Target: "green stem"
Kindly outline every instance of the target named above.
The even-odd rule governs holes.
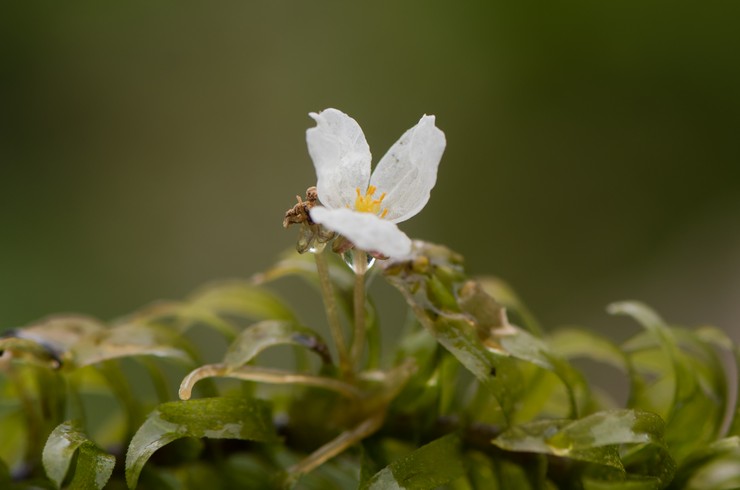
[[[355,249],[353,261],[355,273],[354,302],[354,332],[350,358],[357,368],[361,371],[361,359],[364,351],[366,332],[366,326],[365,322],[366,318],[365,305],[366,300],[365,293],[365,274],[367,270],[367,256],[366,252]]]
[[[21,374],[29,374],[27,373],[20,373],[15,369],[11,368],[8,372],[8,376],[16,391],[22,407],[21,415],[25,419],[26,427],[27,446],[25,462],[33,468],[39,466],[38,458],[43,448],[44,439],[49,435],[43,433],[43,420],[35,403],[33,394],[31,393],[28,381],[21,378]]]
[[[163,403],[169,401],[171,397],[168,381],[167,381],[166,377],[160,368],[152,359],[142,355],[138,360],[148,372],[150,379],[158,398],[158,403]]]
[[[112,359],[97,364],[96,367],[99,372],[107,383],[109,388],[124,410],[126,414],[126,421],[127,425],[126,429],[127,437],[131,438],[145,418],[144,408],[140,400],[137,399],[128,380],[121,370],[121,366],[117,359]]]
[[[67,390],[70,399],[71,407],[71,412],[67,417],[71,419],[78,419],[83,421],[87,420],[87,412],[80,392],[81,390],[81,385],[80,376],[76,375],[80,371],[75,371],[66,376]]]
[[[295,481],[299,476],[310,472],[325,462],[341,453],[350,447],[376,432],[382,426],[385,416],[385,412],[379,412],[368,418],[352,429],[344,431],[334,439],[319,448],[306,458],[297,464],[287,469],[290,483]]]
[[[370,309],[367,316],[371,320],[366,329],[367,341],[367,364],[366,368],[372,370],[381,368],[380,367],[382,341],[376,318],[377,313],[377,309],[373,303],[367,298],[366,308]]]
[[[353,385],[333,378],[298,373],[272,368],[267,368],[251,366],[243,366],[233,370],[223,363],[202,366],[192,371],[183,379],[179,391],[179,395],[182,400],[187,400],[191,398],[192,390],[195,384],[204,379],[213,377],[230,378],[263,383],[280,384],[297,384],[318,387],[337,392],[348,398],[359,399],[363,393]]]
[[[324,305],[331,334],[334,340],[338,354],[340,371],[347,376],[352,370],[348,357],[347,348],[342,330],[342,326],[330,276],[328,263],[326,257],[322,251],[314,254]]]

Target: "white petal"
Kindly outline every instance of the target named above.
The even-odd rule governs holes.
[[[430,192],[436,183],[437,169],[446,145],[444,133],[434,126],[435,117],[424,115],[418,124],[407,131],[390,149],[378,164],[371,177],[370,184],[377,187],[376,195],[387,193],[382,207],[389,209],[385,218],[394,222],[404,221],[418,213],[425,205],[429,199]]]
[[[308,150],[316,170],[318,195],[321,202],[329,208],[341,208],[355,203],[357,187],[364,194],[370,176],[371,154],[363,132],[356,121],[342,112],[335,109],[327,109],[319,113],[308,114],[318,123],[316,127],[307,130],[307,138]]]
[[[407,256],[411,250],[411,241],[394,223],[380,218],[376,214],[359,212],[344,208],[332,209],[318,206],[310,210],[310,214],[313,221],[344,236],[360,249],[370,252],[377,252],[392,258],[401,258]]]

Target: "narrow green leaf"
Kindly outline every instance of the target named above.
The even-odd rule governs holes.
[[[725,456],[734,454],[740,455],[740,437],[736,436],[721,439],[693,453],[684,460],[675,477],[673,483],[676,488],[685,488],[691,480],[701,473],[704,468],[710,465],[714,462],[723,459]]]
[[[271,420],[270,407],[266,402],[255,399],[221,397],[164,403],[160,405],[151,413],[132,439],[126,457],[126,479],[130,488],[135,488],[141,471],[152,454],[162,447],[173,441],[184,437],[203,438],[202,437],[250,440],[264,442],[276,440]]]
[[[386,276],[390,283],[400,290],[419,321],[437,340],[445,348],[489,390],[498,402],[507,421],[511,420],[517,399],[524,390],[521,375],[512,358],[504,351],[487,348],[480,339],[482,325],[476,325],[469,316],[461,313],[455,298],[454,291],[461,286],[465,279],[461,265],[461,258],[444,247],[416,241],[415,256],[410,261],[384,264]]]
[[[531,333],[539,337],[542,337],[542,328],[539,323],[510,285],[499,278],[495,277],[483,277],[477,279],[484,291],[503,305],[508,310],[519,316],[524,324],[523,326]]]
[[[727,375],[728,381],[734,379],[734,386],[726,394],[728,406],[728,413],[729,419],[725,436],[740,436],[740,394],[740,361],[740,347],[723,331],[713,327],[701,327],[695,331],[695,335],[707,343],[712,345],[728,354],[732,359],[732,363],[728,362],[727,366],[728,371]],[[734,402],[729,393],[735,393]]]
[[[150,379],[153,386],[159,402],[162,403],[172,399],[169,383],[166,375],[159,364],[149,357],[142,356],[137,358],[138,363],[141,364],[146,371]]]
[[[225,319],[217,313],[202,305],[185,303],[177,309],[177,325],[180,332],[184,332],[188,330],[196,324],[202,324],[213,329],[218,332],[226,339],[232,339],[238,334],[238,329],[232,322]]]
[[[386,275],[389,281],[401,291],[422,325],[497,398],[507,422],[514,421],[523,399],[527,397],[527,385],[523,370],[516,364],[516,360],[526,361],[555,374],[562,382],[569,401],[571,418],[584,413],[590,401],[590,393],[583,377],[564,360],[554,353],[542,340],[523,330],[508,323],[505,309],[483,290],[478,283],[466,280],[457,255],[442,247],[416,242],[415,254],[411,261],[386,265]],[[530,404],[528,414],[535,408]]]
[[[68,421],[63,423],[53,430],[48,439],[43,451],[42,458],[43,463],[47,476],[55,483],[57,487],[60,487],[66,475],[73,456],[79,447],[87,440],[86,436],[82,433],[79,423],[75,421]]]
[[[504,333],[496,337],[505,351],[513,357],[529,362],[555,374],[562,382],[568,394],[571,410],[570,417],[577,417],[585,413],[587,404],[591,401],[587,384],[580,373],[564,360],[557,355],[546,343],[523,330],[512,327]]]
[[[89,440],[83,432],[79,423],[75,421],[67,421],[56,427],[51,433],[43,450],[42,461],[47,475],[57,488],[61,487],[74,456],[78,453],[73,477],[68,489],[102,489],[109,480],[115,465],[115,457],[106,453]]]
[[[558,434],[572,422],[568,420],[556,419],[554,420],[539,420],[511,427],[492,441],[495,446],[508,451],[541,453],[564,457],[576,460],[609,466],[622,470],[624,470],[616,447],[612,445],[601,446],[601,445],[561,447],[561,444],[550,444],[549,439]]]
[[[658,490],[666,486],[657,478],[648,477],[628,476],[623,479],[615,480],[600,480],[592,478],[584,478],[582,482],[584,490]]]
[[[12,353],[14,359],[21,359],[50,368],[56,368],[60,367],[61,361],[56,352],[45,345],[34,340],[12,336],[4,338],[0,338],[0,352],[7,352]],[[0,373],[8,368],[8,364],[0,365]]]
[[[467,451],[465,455],[465,461],[467,469],[467,473],[466,478],[467,482],[466,489],[472,489],[501,490],[501,487],[493,459],[482,453],[477,451]],[[513,488],[525,490],[528,487],[520,483],[526,483],[526,479],[522,482],[508,481],[507,483],[509,488]]]
[[[287,255],[270,269],[263,273],[258,275],[253,278],[256,284],[263,284],[277,280],[289,276],[300,276],[312,283],[318,284],[318,278],[316,266],[314,258],[311,254],[298,254],[292,249]],[[329,271],[332,282],[339,290],[350,290],[353,288],[355,277],[348,267],[339,261],[329,260]]]
[[[360,467],[359,488],[363,488],[368,485],[372,477],[377,473],[379,466],[372,457],[365,442],[360,444],[361,451],[360,458]]]
[[[736,381],[735,386],[736,399],[727,433],[727,435],[736,436],[740,436],[740,346],[735,345],[733,349],[733,356],[734,360]]]
[[[600,335],[584,330],[569,328],[559,330],[547,336],[545,340],[550,352],[556,353],[565,360],[569,361],[579,358],[585,358],[610,365],[621,371],[629,376],[634,387],[642,382],[636,375],[630,360],[626,354],[615,344]],[[609,408],[614,408],[618,405],[613,401],[608,393],[591,392],[582,376],[568,363],[561,361],[565,379],[571,378],[572,393],[576,395],[581,412]],[[527,401],[531,398],[531,394],[527,396]]]
[[[338,489],[354,489],[358,488],[358,481],[357,466],[355,461],[345,458],[332,458],[308,474],[302,475],[295,485],[295,490],[315,490]],[[275,482],[271,482],[271,487],[276,488]]]
[[[123,357],[140,356],[142,355],[169,358],[190,363],[192,361],[186,350],[176,347],[181,342],[176,332],[156,326],[137,323],[122,324],[88,335],[74,346],[73,353],[76,365],[80,367],[100,363],[104,361]]]
[[[3,413],[0,419],[0,433],[2,436],[0,447],[0,461],[4,461],[10,468],[15,467],[21,464],[24,456],[24,448],[26,439],[32,437],[28,432],[29,423],[28,416],[21,408],[14,408],[13,410]]]
[[[328,347],[321,337],[311,329],[288,322],[266,320],[250,326],[241,332],[231,344],[224,358],[224,364],[231,369],[240,367],[251,360],[262,351],[272,346],[290,344],[307,348],[318,354],[322,359],[324,363],[332,363]]]
[[[434,322],[428,317],[421,317],[422,323],[426,323],[438,342],[444,347],[490,391],[499,403],[507,420],[511,420],[517,401],[522,395],[525,388],[521,373],[514,363],[513,359],[504,354],[492,352],[483,345],[476,334],[470,330],[468,322],[462,319],[455,319],[439,316]]]
[[[501,490],[513,489],[522,490],[551,490],[551,487],[540,483],[538,476],[531,468],[525,467],[506,460],[496,460],[494,464],[496,471],[496,475],[498,478],[498,485]]]
[[[740,488],[740,449],[719,454],[694,472],[689,480],[685,482],[684,486],[677,486],[674,488],[680,488],[688,490],[721,490],[736,489]]]
[[[92,443],[80,446],[74,475],[67,490],[89,490],[94,489],[99,490],[105,487],[112,474],[115,464],[115,456],[106,453]]]
[[[184,333],[197,324],[202,324],[220,333],[227,339],[233,339],[238,332],[236,326],[229,321],[210,309],[196,304],[184,301],[157,301],[138,310],[132,314],[119,319],[113,324],[114,328],[121,325],[166,326],[175,330],[180,334]]]
[[[644,381],[634,386],[630,402],[635,407],[655,411],[666,419],[666,442],[673,456],[679,463],[691,453],[719,436],[728,402],[727,380],[722,362],[711,344],[705,341],[694,332],[685,329],[671,328],[651,309],[639,302],[624,302],[611,304],[608,309],[610,313],[627,315],[637,320],[647,331],[624,344],[633,364]]]
[[[687,407],[676,414],[675,426],[680,427],[699,414],[707,419],[702,430],[698,430],[691,436],[696,438],[692,445],[691,452],[723,436],[725,428],[723,423],[726,417],[734,412],[733,396],[731,395],[727,370],[729,366],[717,350],[717,332],[711,333],[709,328],[695,329],[677,328],[673,327],[673,331],[681,350],[679,359],[686,367],[682,373],[692,375],[695,379],[695,392],[691,400],[693,406]],[[687,379],[679,377],[676,382],[685,383]]]
[[[87,336],[105,329],[104,325],[96,319],[81,315],[54,315],[22,328],[4,332],[0,339],[0,351],[4,350],[25,352],[44,362],[53,361],[52,366],[57,367],[68,359],[70,350],[82,339]]]
[[[578,420],[543,420],[512,427],[493,440],[493,444],[505,450],[543,453],[608,466],[621,470],[625,467],[619,456],[619,446],[624,444],[637,445],[650,444],[662,448],[663,421],[655,414],[630,410],[615,410],[596,413]]]
[[[555,447],[590,447],[610,445],[650,443],[661,444],[664,424],[660,417],[650,412],[641,412],[624,409],[610,411],[598,412],[570,423],[555,435],[549,438],[549,444]]]
[[[10,471],[4,460],[0,458],[0,484],[4,487],[9,487],[11,482],[11,478]]]
[[[392,463],[369,479],[361,489],[368,490],[402,489],[411,490],[432,490],[450,482],[464,475],[465,469],[460,452],[460,441],[458,435],[450,434],[434,441],[412,452],[406,456]]]
[[[229,340],[233,340],[239,330],[231,317],[247,318],[255,320],[274,319],[296,322],[296,318],[291,309],[276,295],[266,289],[246,281],[230,280],[207,285],[199,289],[184,301],[159,301],[149,305],[130,315],[119,320],[118,324],[165,325],[181,334],[197,324],[201,324],[218,332]]]
[[[113,359],[96,364],[94,368],[102,377],[110,390],[123,408],[126,421],[125,432],[129,438],[133,432],[141,423],[144,418],[145,413],[144,400],[135,395],[132,385],[132,380],[125,376],[122,370],[119,360]]]
[[[624,301],[611,303],[607,307],[608,313],[615,315],[625,315],[630,316],[640,323],[644,327],[649,331],[653,331],[662,335],[666,334],[665,328],[665,323],[661,317],[653,310],[646,305],[638,301]]]
[[[414,424],[422,424],[426,421],[435,419],[439,416],[439,412],[443,390],[439,379],[441,375],[441,365],[453,362],[460,366],[459,362],[440,346],[436,339],[425,330],[418,330],[402,337],[396,351],[397,355],[396,362],[400,362],[405,359],[413,359],[417,368],[416,372],[393,403],[401,412],[419,414],[413,417]],[[459,386],[454,383],[446,389],[452,391]],[[482,389],[488,400],[491,394]]]
[[[206,309],[219,314],[226,314],[255,319],[273,319],[291,322],[297,322],[297,318],[291,309],[276,295],[268,290],[245,281],[233,280],[209,285],[195,292],[191,297],[189,301],[193,306]]]
[[[669,451],[664,444],[638,444],[622,448],[622,460],[627,472],[625,480],[654,479],[659,482],[658,488],[665,488],[673,479],[677,468],[677,464]]]
[[[568,328],[557,330],[548,337],[548,343],[551,349],[567,359],[578,358],[587,358],[610,365],[624,372],[628,371],[628,360],[624,352],[615,344],[609,340],[591,331]]]
[[[512,421],[515,425],[541,418],[557,418],[566,417],[573,414],[573,402],[563,385],[562,381],[551,371],[545,370],[533,364],[518,363],[518,368],[521,374],[522,381],[526,389],[518,398]]]

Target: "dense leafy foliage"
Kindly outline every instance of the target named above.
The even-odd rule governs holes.
[[[335,346],[302,322],[290,306],[268,288],[271,282],[295,275],[318,287],[320,280],[310,254],[288,256],[271,269],[249,280],[212,284],[182,302],[160,302],[108,324],[85,316],[54,316],[10,332],[0,342],[0,488],[254,488],[475,489],[522,488],[647,489],[670,488],[720,489],[740,486],[740,411],[737,400],[739,350],[723,332],[709,327],[690,329],[670,326],[646,306],[635,302],[614,303],[608,311],[633,318],[643,330],[620,345],[589,331],[570,329],[545,333],[508,286],[495,279],[472,280],[464,273],[461,257],[443,247],[417,242],[409,261],[379,263],[372,272],[383,276],[403,295],[412,313],[390,355],[381,355],[377,316],[369,299],[364,310],[369,345],[358,370],[342,371],[336,362]],[[629,387],[625,403],[617,403],[613,387],[590,383],[576,366],[583,358],[621,371]],[[329,277],[345,321],[353,323],[353,272],[338,260],[329,263]],[[290,362],[269,366],[262,353],[275,347],[293,355]],[[224,347],[217,362],[206,362],[211,341],[218,338]]]

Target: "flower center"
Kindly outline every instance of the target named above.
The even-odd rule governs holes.
[[[361,194],[360,188],[356,188],[357,197],[356,198],[354,207],[356,211],[377,214],[382,218],[386,216],[388,212],[387,207],[381,211],[381,204],[387,193],[382,193],[378,199],[372,199],[376,191],[376,187],[371,185],[367,189],[364,195]]]

